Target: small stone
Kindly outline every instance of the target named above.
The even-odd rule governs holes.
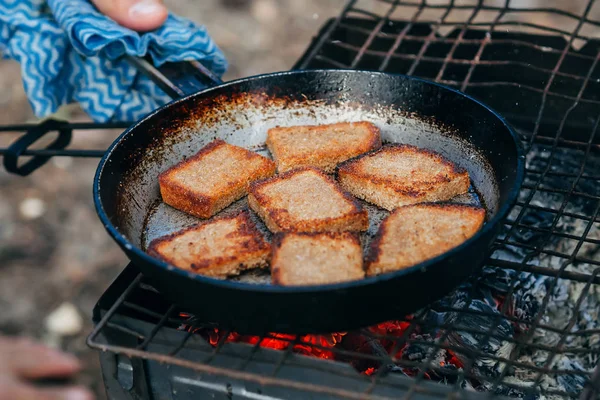
[[[19,210],[22,217],[29,220],[36,219],[40,217],[44,214],[46,210],[46,206],[44,201],[38,198],[27,198],[21,202],[19,206]]]
[[[51,334],[59,336],[70,336],[78,334],[83,328],[83,321],[78,311],[72,303],[64,303],[48,315],[45,322],[46,328],[49,332]]]

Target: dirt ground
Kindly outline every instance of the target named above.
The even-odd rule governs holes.
[[[91,185],[98,159],[56,158],[27,178],[10,175],[0,166],[0,310],[0,333],[28,335],[76,353],[85,361],[86,371],[80,378],[83,383],[92,387],[101,399],[104,395],[96,353],[85,346],[85,338],[91,329],[91,311],[97,299],[126,264],[127,260],[105,232],[98,220],[93,207]],[[300,56],[326,19],[339,13],[345,0],[314,0],[301,2],[293,0],[254,0],[250,1],[228,0],[171,0],[166,2],[174,12],[206,25],[213,37],[224,51],[230,63],[225,80],[262,73],[289,69]],[[33,115],[22,88],[18,63],[0,60],[0,124],[34,121]],[[52,334],[44,322],[44,317],[66,302],[73,304],[84,323],[79,333],[59,338]],[[73,146],[104,150],[121,131],[91,131],[75,136]],[[15,139],[15,135],[0,133],[0,148]],[[70,115],[71,119],[86,120],[75,108]]]
[[[0,333],[28,335],[78,354],[85,361],[86,369],[80,380],[93,388],[102,400],[104,394],[96,353],[85,346],[85,338],[91,329],[91,311],[97,299],[126,264],[127,260],[104,231],[97,218],[92,203],[91,185],[98,159],[56,158],[27,178],[10,175],[0,166],[0,318]],[[307,47],[312,37],[329,17],[339,14],[345,4],[345,0],[166,0],[172,11],[207,26],[212,36],[224,51],[230,63],[225,79],[231,79],[255,74],[289,69]],[[0,124],[35,121],[22,88],[18,65],[9,61],[0,61]],[[44,318],[64,303],[72,304],[83,321],[82,327],[65,336],[52,335]],[[105,149],[121,131],[90,131],[74,137],[73,148]],[[0,133],[0,148],[15,139],[13,134]],[[75,107],[68,116],[73,120],[86,120]],[[365,0],[360,2],[366,9],[378,2]],[[536,3],[529,0],[520,0],[513,3]],[[569,3],[581,5],[583,0]],[[600,6],[593,12],[600,14]]]

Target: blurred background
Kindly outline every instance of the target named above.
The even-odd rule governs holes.
[[[98,159],[53,158],[47,165],[25,178],[9,175],[0,165],[0,311],[0,333],[30,335],[49,344],[74,352],[84,359],[87,369],[82,377],[83,383],[92,386],[102,399],[104,395],[96,353],[85,346],[85,338],[92,328],[91,313],[95,302],[128,262],[101,226],[94,211],[92,199],[92,182]],[[207,26],[209,32],[225,53],[230,64],[225,80],[262,73],[289,69],[301,55],[326,19],[341,13],[345,0],[312,0],[308,1],[286,0],[166,0],[172,12]],[[0,64],[0,124],[31,122],[35,119],[23,90],[18,63],[2,60]],[[94,149],[106,149],[121,130],[74,134],[73,146]],[[61,117],[82,121],[89,120],[76,105],[61,111]],[[0,134],[0,148],[15,140],[16,135]]]
[[[85,338],[91,329],[91,314],[94,304],[113,279],[128,262],[100,225],[93,208],[91,186],[98,159],[54,158],[49,164],[25,178],[9,175],[0,166],[0,310],[0,333],[30,335],[49,344],[74,352],[85,360],[86,370],[82,377],[83,383],[93,387],[101,399],[104,395],[96,353],[85,347]],[[171,11],[207,26],[209,32],[225,53],[230,64],[225,80],[291,68],[328,18],[338,15],[346,4],[346,0],[165,0]],[[31,122],[36,121],[22,89],[18,63],[2,60],[0,64],[0,124]],[[94,131],[74,136],[73,147],[104,150],[121,131]],[[580,14],[587,0],[512,0],[511,6],[534,6],[557,7]],[[75,105],[61,111],[60,116],[75,121],[89,120]],[[562,20],[543,14],[527,16],[544,25],[560,25]],[[388,8],[389,4],[374,0],[361,2],[362,9]],[[16,136],[1,134],[0,146],[7,146]],[[600,7],[595,7],[591,14],[598,20]],[[429,3],[448,3],[447,0],[429,0]],[[459,11],[452,18],[466,18]],[[499,6],[506,1],[497,0]]]

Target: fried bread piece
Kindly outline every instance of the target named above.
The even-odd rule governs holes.
[[[475,234],[482,227],[485,217],[485,209],[463,204],[439,203],[424,203],[397,208],[383,221],[375,238],[371,245],[367,259],[367,275],[371,276],[406,268],[435,257],[459,245]]]
[[[275,235],[272,247],[271,275],[273,284],[289,286],[328,284],[361,279],[365,276],[363,266],[362,251],[359,239],[355,233],[347,232],[325,233],[280,233]]]
[[[437,153],[429,150],[422,149],[409,145],[386,145],[380,149],[348,161],[338,166],[337,177],[342,187],[355,196],[390,211],[398,207],[415,203],[443,201],[467,192],[470,185],[469,175],[467,171],[457,166]]]
[[[248,211],[243,211],[236,215],[217,218],[152,241],[149,246],[148,253],[176,267],[194,272],[198,274],[221,279],[238,274],[244,270],[266,266],[270,257],[270,245],[264,238],[250,218]]]
[[[252,183],[249,190],[248,201],[249,205],[262,219],[271,232],[314,232],[337,231],[359,231],[368,229],[368,214],[356,200],[342,190],[336,182],[321,171],[312,167],[303,167],[274,177]]]
[[[271,176],[275,173],[275,163],[267,158],[243,148],[229,144],[222,140],[218,139],[205,146],[195,155],[179,163],[160,174],[159,183],[162,198],[165,203],[179,210],[200,218],[209,218],[232,203],[247,194],[248,186],[253,181]]]
[[[321,169],[328,173],[333,173],[337,164],[364,153],[381,147],[380,130],[370,122],[362,121],[351,123],[339,123],[323,125],[308,125],[302,126],[280,127],[269,129],[266,143],[277,164],[278,173],[304,166],[313,166]]]

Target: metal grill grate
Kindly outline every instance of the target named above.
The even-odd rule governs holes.
[[[279,351],[263,348],[267,337],[245,339],[253,344],[231,343],[230,336],[212,325],[182,317],[182,311],[167,303],[130,267],[106,293],[96,311],[96,327],[88,339],[89,346],[125,356],[158,362],[209,375],[224,394],[258,399],[260,394],[285,397],[297,391],[300,399],[315,395],[356,399],[473,397],[471,389],[515,397],[598,398],[600,391],[600,369],[593,370],[600,359],[600,138],[600,2],[587,1],[577,10],[519,7],[519,1],[428,0],[424,1],[358,0],[349,2],[341,15],[324,27],[295,68],[356,68],[408,74],[435,80],[476,96],[504,115],[519,130],[527,150],[526,180],[519,199],[492,250],[484,271],[451,295],[406,320],[395,321],[391,326],[346,333],[341,343],[331,348],[328,343],[302,345],[303,338],[275,337]],[[68,149],[72,133],[92,129],[121,128],[128,125],[69,124],[53,121],[40,124],[0,127],[0,132],[24,133],[18,141],[1,150],[7,170],[26,175],[52,156],[99,157],[103,151]],[[45,150],[30,150],[28,146],[51,130],[60,132],[57,140]],[[320,354],[328,351],[336,362],[296,354],[298,350]],[[181,376],[172,385],[199,385],[203,382]],[[31,166],[18,165],[21,156],[34,156]],[[244,383],[247,393],[228,385],[233,380]],[[161,364],[146,364],[145,368],[155,371]],[[205,338],[218,338],[213,346]],[[180,329],[183,324],[195,333]],[[576,8],[577,1],[564,6]]]
[[[163,302],[157,292],[132,270],[115,293],[122,293],[107,311],[101,307],[96,310],[96,326],[87,343],[97,349],[172,365],[195,371],[195,384],[222,378],[224,391],[230,379],[258,385],[260,393],[277,398],[269,389],[284,388],[286,394],[281,398],[307,398],[303,397],[288,397],[291,391],[353,399],[432,398],[468,397],[463,388],[473,389],[469,382],[477,382],[492,393],[531,398],[542,395],[552,398],[572,398],[591,399],[597,396],[598,375],[584,371],[523,363],[513,357],[491,356],[484,348],[496,338],[521,348],[522,352],[540,351],[552,357],[568,354],[584,354],[597,359],[599,348],[574,348],[565,344],[569,336],[598,334],[598,329],[577,332],[542,326],[535,321],[526,323],[515,318],[501,317],[465,307],[456,309],[457,319],[449,323],[437,323],[425,317],[432,310],[424,310],[409,320],[393,322],[395,327],[403,327],[397,332],[366,329],[345,333],[344,340],[362,338],[360,346],[353,345],[330,347],[325,341],[317,342],[312,338],[268,334],[241,342],[250,344],[229,343],[230,332],[224,331],[217,335],[218,327],[187,318],[174,306]],[[560,337],[557,347],[534,344],[526,336],[513,338],[489,328],[502,325],[510,320],[527,326],[522,330],[547,329]],[[540,387],[540,381],[549,375],[581,382],[580,387],[573,391],[547,390]],[[534,386],[527,388],[504,380],[504,372],[514,368],[527,372],[535,377]],[[479,337],[476,346],[465,347],[447,342],[448,337],[458,334]],[[427,356],[417,360],[396,356],[402,347],[407,354],[408,348],[423,350]],[[429,341],[413,332],[438,329],[437,340]],[[303,344],[301,354],[326,354],[327,361],[293,354]],[[451,360],[445,365],[438,360],[448,360],[448,356],[462,359],[462,368],[454,368]],[[486,329],[468,322],[489,317]],[[331,363],[331,359],[343,362],[350,360],[357,369],[343,368],[340,362]],[[472,368],[476,365],[499,365],[496,371]],[[148,366],[151,372],[137,371],[152,377],[165,376]],[[426,381],[433,378],[449,385],[433,386]],[[366,377],[369,366],[375,366],[375,374]],[[587,283],[583,291],[584,297],[590,289],[591,283]],[[186,378],[174,377],[174,381],[185,382]],[[438,312],[449,311],[436,306]],[[279,351],[263,348],[276,347]],[[295,374],[288,373],[291,366]]]
[[[502,113],[519,130],[527,150],[527,172],[523,190],[481,274],[443,300],[405,320],[345,334],[340,345],[304,337],[263,336],[240,340],[212,325],[181,317],[183,311],[163,302],[152,288],[144,284],[140,275],[124,281],[97,311],[97,327],[87,340],[92,347],[134,357],[167,363],[211,376],[256,385],[253,393],[276,394],[278,388],[313,395],[360,399],[469,397],[470,389],[508,396],[534,398],[598,398],[600,387],[600,374],[595,368],[600,358],[600,259],[600,133],[600,21],[593,16],[600,12],[600,5],[591,0],[575,11],[514,6],[515,1],[454,1],[448,0],[411,2],[383,1],[351,1],[338,18],[327,23],[295,68],[358,68],[416,75],[441,82],[478,97]],[[327,354],[334,362],[301,356],[294,353]],[[117,345],[109,338],[123,334],[131,345]],[[241,394],[226,381],[222,381],[226,393]],[[131,316],[145,323],[132,329]],[[279,351],[264,348],[270,338],[275,346]],[[427,380],[447,383],[433,386]]]

